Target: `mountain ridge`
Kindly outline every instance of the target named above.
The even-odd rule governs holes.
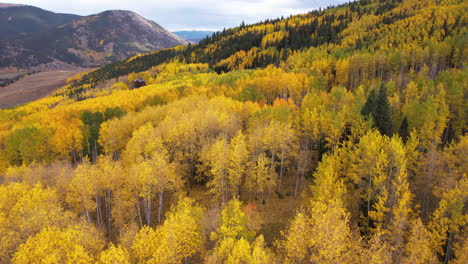
[[[56,13],[33,6],[27,5],[8,4],[0,3],[0,40],[11,40],[26,36],[26,35],[34,33],[41,33],[54,28],[55,27],[69,22],[80,17],[80,15],[60,13]]]
[[[14,66],[20,68],[29,68],[44,65],[58,61],[84,67],[95,67],[142,53],[149,52],[180,45],[186,45],[188,42],[173,34],[156,23],[141,16],[134,12],[126,10],[108,10],[100,13],[76,18],[43,31],[29,33],[13,40],[3,40],[0,50],[1,67]]]

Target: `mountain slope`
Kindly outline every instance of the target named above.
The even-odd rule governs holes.
[[[146,19],[131,11],[114,10],[104,12],[94,15],[83,17],[40,34],[32,34],[22,38],[7,42],[0,49],[1,66],[28,67],[58,61],[88,67],[94,67],[110,62],[123,59],[137,54],[185,44],[188,42],[171,33],[152,21]]]
[[[439,49],[431,43],[444,41],[447,46],[435,51],[440,55],[446,54],[449,61],[452,53],[463,54],[465,49],[462,35],[466,33],[466,27],[461,26],[465,20],[463,13],[466,9],[466,4],[455,1],[446,1],[443,5],[433,1],[392,0],[381,3],[377,1],[366,0],[353,2],[321,11],[316,10],[305,14],[293,16],[286,19],[273,19],[250,25],[224,30],[204,39],[197,45],[191,45],[183,49],[168,49],[142,55],[109,65],[88,74],[74,84],[72,88],[79,87],[85,84],[95,85],[106,80],[131,73],[146,70],[175,58],[188,63],[208,63],[212,69],[219,73],[240,69],[252,69],[265,67],[271,64],[278,66],[290,56],[299,51],[312,48],[322,48],[322,52],[331,53],[335,58],[348,57],[355,52],[367,50],[372,53],[379,52],[387,53],[396,49],[404,50],[403,55],[395,54],[400,57],[428,47]],[[451,64],[446,61],[446,66],[459,65],[460,56]],[[409,28],[409,33],[402,33],[400,28]],[[435,61],[437,57],[429,57]],[[415,58],[408,55],[410,60]]]
[[[0,40],[12,40],[33,33],[40,33],[51,29],[57,26],[65,24],[80,17],[80,16],[72,14],[61,14],[48,11],[32,6],[26,6],[6,4],[0,4]]]

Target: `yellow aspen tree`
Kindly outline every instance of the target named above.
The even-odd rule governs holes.
[[[12,222],[16,219],[12,218],[11,212],[20,199],[32,188],[28,185],[23,183],[11,183],[7,184],[0,185],[0,262],[8,262],[15,251],[16,247],[23,242],[25,242],[21,240],[21,235],[18,231],[14,231],[16,223]]]
[[[283,258],[284,263],[307,263],[306,259],[308,255],[308,243],[310,226],[309,224],[309,220],[305,215],[305,214],[298,212],[292,221],[289,225],[286,232],[281,232],[284,239],[277,242],[277,246],[281,251],[283,255],[284,259]]]
[[[308,209],[305,217],[300,212],[290,227],[285,239],[280,245],[285,253],[285,261],[288,263],[300,262],[311,263],[356,263],[361,261],[362,251],[360,236],[352,231],[350,227],[350,216],[343,202],[343,197],[347,190],[334,167],[338,161],[334,155],[324,157],[315,174],[315,180],[314,184],[311,188],[312,196],[308,201]]]
[[[263,235],[259,235],[252,244],[252,264],[270,264],[275,263],[275,258],[272,252],[267,248]]]
[[[156,251],[159,245],[158,235],[156,231],[152,228],[147,226],[145,226],[139,230],[134,239],[133,243],[131,247],[133,255],[137,262],[138,263],[147,263],[152,257],[153,252],[157,252]]]
[[[359,263],[361,257],[360,238],[356,239],[357,235],[352,233],[349,227],[349,215],[339,200],[333,200],[327,204],[319,202],[313,204],[311,210],[311,224],[310,237],[308,242],[310,252],[309,261],[313,263]]]
[[[226,238],[230,237],[238,239],[242,237],[248,239],[252,238],[255,233],[248,229],[248,217],[242,209],[242,202],[235,198],[227,203],[221,213],[221,223],[216,232],[211,234],[212,240],[216,240],[221,241]]]
[[[220,241],[219,245],[215,249],[215,255],[216,263],[228,263],[232,264],[239,263],[251,263],[252,259],[250,254],[251,248],[249,241],[244,238],[237,239],[233,237],[229,237]]]
[[[200,251],[203,243],[202,236],[201,222],[202,214],[202,208],[195,204],[194,201],[188,198],[181,198],[178,204],[171,209],[164,223],[155,230],[149,227],[143,227],[137,234],[132,246],[132,250],[136,257],[139,263],[162,263],[172,264],[181,263]]]
[[[468,181],[465,175],[456,185],[454,188],[446,192],[439,203],[439,207],[435,210],[429,223],[428,228],[431,234],[431,247],[436,252],[439,259],[445,262],[452,260],[453,256],[453,245],[457,243],[457,239],[462,239],[465,235],[468,219],[467,215],[463,213],[463,205],[467,203],[468,199]]]
[[[385,183],[386,172],[382,168],[386,167],[386,156],[383,149],[384,139],[382,135],[377,131],[372,131],[361,137],[359,144],[352,146],[348,145],[349,152],[345,153],[342,157],[350,160],[349,162],[350,166],[345,172],[352,182],[359,186],[357,193],[361,198],[360,203],[364,204],[365,211],[359,215],[359,219],[365,233],[369,233],[371,228],[371,221],[377,221],[376,225],[383,220],[379,220],[384,216],[376,216],[372,208],[376,202],[379,191],[381,197],[386,196],[386,190],[380,187]],[[380,212],[383,212],[385,204],[380,205],[375,205],[382,207]],[[385,199],[380,199],[379,203],[385,203]],[[359,204],[352,207],[360,207]]]
[[[336,161],[335,157],[331,156],[325,158],[321,167],[315,174],[316,179],[312,188],[312,197],[309,203],[309,223],[310,227],[309,232],[310,236],[307,242],[309,254],[308,260],[313,263],[353,263],[360,262],[362,252],[359,234],[351,232],[350,223],[350,216],[346,209],[343,199],[346,189],[342,181],[335,170],[333,165]]]
[[[281,189],[281,185],[285,166],[285,162],[288,157],[288,153],[292,152],[293,148],[296,143],[296,138],[295,131],[288,122],[278,122],[274,120],[269,125],[267,134],[272,136],[270,137],[271,141],[267,143],[273,149],[277,148],[271,153],[277,153],[277,157],[273,158],[280,160],[279,164],[280,168],[277,183],[278,193]],[[274,159],[272,163],[274,165]],[[273,170],[272,174],[275,172]]]
[[[411,219],[413,213],[412,206],[412,202],[413,196],[410,190],[406,166],[406,151],[400,137],[393,137],[390,141],[388,145],[390,149],[389,162],[389,174],[394,174],[393,179],[391,179],[391,183],[394,187],[393,195],[394,205],[390,201],[391,209],[391,218],[388,229],[391,233],[392,243],[395,249],[394,258],[395,262],[401,262],[401,258],[404,252],[404,244],[408,236]]]
[[[265,193],[273,188],[276,184],[276,173],[272,175],[272,168],[271,161],[263,152],[255,159],[252,165],[246,178],[246,186],[250,193],[250,194],[255,193],[255,198],[260,199],[260,203],[263,204],[265,201]]]
[[[392,257],[393,248],[388,241],[389,241],[385,232],[381,230],[377,230],[373,232],[373,233],[369,242],[368,250],[365,250],[365,263],[374,264],[390,264],[394,263]]]
[[[455,259],[450,263],[457,264],[461,264],[465,263],[468,258],[468,240],[465,236],[464,238],[459,239],[461,240],[454,246]]]
[[[119,246],[114,246],[114,244],[110,243],[107,249],[101,252],[99,257],[98,264],[130,264],[130,258],[129,254],[126,249],[123,248]]]
[[[247,148],[247,144],[245,136],[240,130],[237,135],[232,139],[229,145],[229,162],[228,166],[229,180],[229,186],[230,192],[233,197],[240,194],[240,190],[241,184],[246,173],[249,165],[248,163],[249,159],[249,153]]]
[[[181,180],[176,173],[175,169],[175,165],[169,162],[169,154],[163,143],[163,140],[155,134],[155,130],[150,122],[134,132],[132,137],[128,144],[124,155],[124,159],[130,168],[130,177],[135,179],[133,184],[137,197],[137,207],[140,207],[138,197],[144,200],[143,204],[146,224],[150,226],[152,217],[152,200],[157,192],[159,195],[158,222],[161,223],[163,200],[165,191],[176,189],[182,186]],[[138,209],[139,214],[141,209]]]
[[[150,149],[152,139],[154,139],[154,128],[151,123],[147,123],[134,131],[131,138],[127,144],[123,156],[123,161],[128,169],[127,173],[131,180],[130,184],[135,197],[140,226],[143,226],[142,209],[144,214],[145,224],[151,227],[152,213],[152,200],[155,198],[157,181],[155,174],[154,168],[150,159],[152,156],[152,149]],[[143,204],[141,209],[140,202],[141,198]]]
[[[153,142],[150,143],[149,147],[151,150],[152,155],[148,160],[149,163],[153,172],[153,176],[156,181],[156,189],[159,195],[158,216],[158,222],[160,225],[163,211],[163,206],[164,192],[179,189],[183,184],[181,179],[176,172],[175,164],[169,162],[169,155],[167,151],[162,142],[161,138],[155,138]]]
[[[195,203],[195,201],[189,198],[184,198],[180,197],[176,206],[173,206],[167,215],[164,224],[158,229],[160,232],[160,244],[156,252],[154,252],[153,256],[155,263],[175,263],[173,264],[185,262],[191,257],[199,253],[203,245],[203,233],[201,221],[202,221],[203,209]]]
[[[131,187],[136,201],[138,216],[139,216],[140,226],[143,226],[143,219],[145,220],[145,224],[149,226],[151,225],[152,213],[152,205],[151,201],[155,196],[156,193],[155,188],[156,181],[153,175],[153,171],[151,165],[147,161],[143,161],[137,165],[132,165],[128,170],[129,177],[131,180]],[[140,205],[142,199],[143,201],[143,205]],[[141,216],[143,210],[144,217]]]
[[[408,241],[405,248],[405,255],[403,259],[402,263],[413,264],[433,264],[438,263],[435,254],[432,249],[430,243],[430,234],[422,222],[420,218],[418,218],[413,222]]]
[[[71,206],[73,208],[77,210],[77,212],[83,212],[88,222],[92,222],[91,213],[97,209],[97,204],[98,187],[97,176],[95,168],[88,160],[86,160],[78,165],[75,170],[73,179],[68,187],[66,200]]]
[[[81,263],[85,264],[90,263],[94,263],[94,257],[92,249],[88,243],[87,245],[85,230],[78,228],[68,228],[62,229],[55,227],[50,228],[46,228],[36,235],[31,237],[23,244],[19,248],[12,261],[14,263],[51,263]]]
[[[102,220],[100,221],[106,224],[108,234],[111,235],[112,233],[112,223],[113,217],[112,213],[114,201],[114,194],[118,189],[123,188],[122,183],[123,169],[120,162],[114,162],[111,156],[101,156],[97,158],[95,168],[96,166],[96,172],[100,189],[100,196],[98,196],[99,202],[100,207],[104,207],[104,211],[100,210],[99,214]]]
[[[209,150],[209,158],[210,174],[213,176],[207,186],[210,190],[210,192],[220,198],[222,203],[226,203],[228,200],[228,186],[229,182],[228,167],[229,161],[225,159],[229,156],[229,146],[225,139],[219,139],[213,144]]]
[[[64,211],[61,206],[60,199],[56,191],[50,188],[45,188],[38,184],[31,188],[24,189],[24,188],[15,184],[10,187],[10,185],[6,185],[5,195],[20,195],[14,198],[8,198],[8,206],[7,211],[3,211],[3,222],[0,228],[0,242],[2,242],[0,257],[5,256],[11,256],[19,244],[23,243],[27,238],[34,235],[46,227],[59,226],[64,226],[70,223],[71,219],[71,214]]]

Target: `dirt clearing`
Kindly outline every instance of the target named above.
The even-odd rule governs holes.
[[[11,107],[33,101],[49,95],[66,84],[66,79],[72,77],[80,71],[51,71],[49,72],[42,72],[25,77],[10,85],[0,88],[0,109],[10,108]]]

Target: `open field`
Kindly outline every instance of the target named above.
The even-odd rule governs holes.
[[[0,79],[12,79],[20,75],[27,73],[26,71],[8,70],[10,71],[0,71]]]
[[[10,108],[20,104],[22,104],[39,99],[48,95],[65,84],[67,78],[74,76],[79,71],[51,71],[49,72],[44,72],[35,74],[22,78],[16,82],[6,87],[0,88],[0,109]]]

